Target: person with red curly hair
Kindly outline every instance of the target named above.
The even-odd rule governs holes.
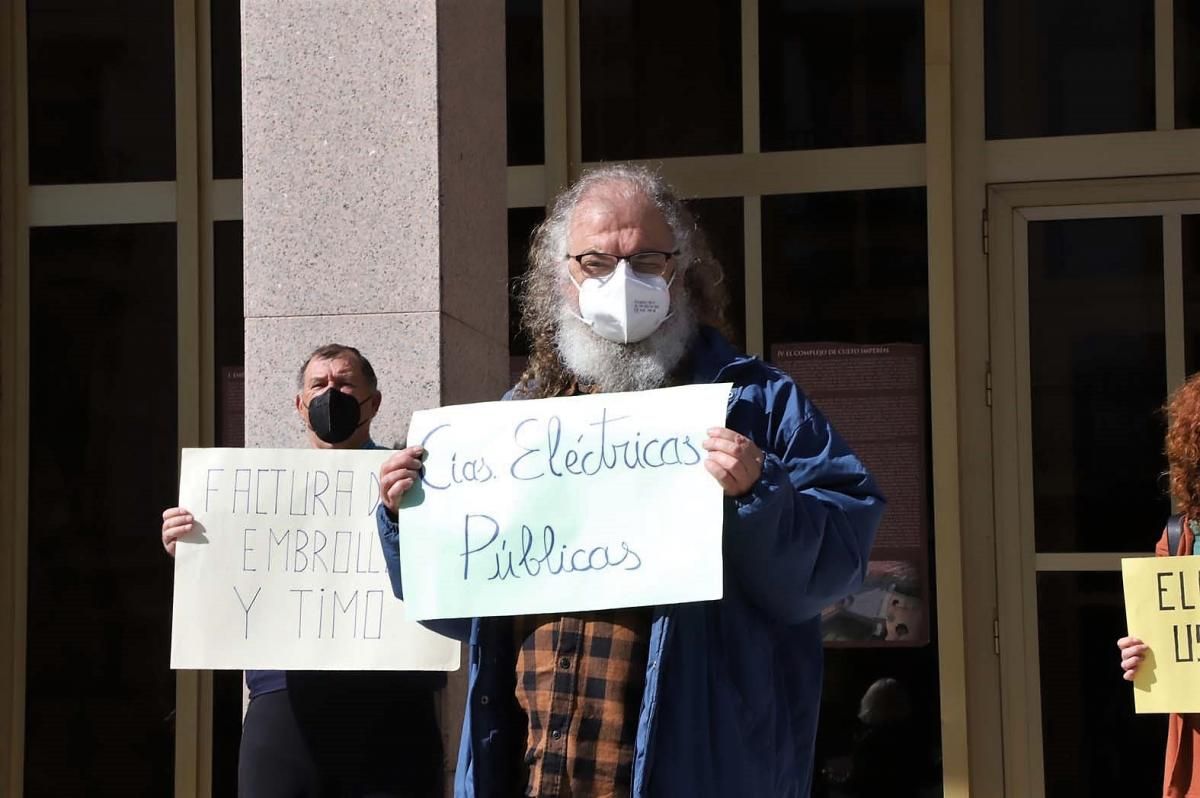
[[[1188,379],[1170,398],[1166,407],[1168,426],[1165,442],[1171,496],[1181,517],[1181,526],[1177,548],[1171,552],[1168,533],[1165,529],[1156,547],[1156,556],[1200,554],[1197,541],[1200,536],[1200,372]],[[1163,798],[1194,798],[1200,795],[1200,714],[1174,714],[1170,716],[1165,760]],[[1133,681],[1149,649],[1140,638],[1130,635],[1118,640],[1124,679]]]

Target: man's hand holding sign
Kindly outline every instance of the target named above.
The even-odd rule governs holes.
[[[739,496],[745,494],[758,480],[761,475],[763,462],[763,453],[751,440],[736,432],[724,427],[715,427],[708,430],[708,437],[702,445],[709,453],[704,466],[716,479],[723,489],[726,496]]]
[[[414,413],[408,438],[417,444],[390,456],[380,472],[381,500],[398,518],[405,601],[411,617],[422,619],[470,617],[642,606],[719,598],[722,594],[722,496],[743,494],[760,476],[762,452],[746,438],[722,427],[729,394],[728,383],[647,391],[450,407]]]

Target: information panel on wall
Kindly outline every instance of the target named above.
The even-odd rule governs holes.
[[[873,548],[867,576],[861,590],[823,612],[823,638],[828,646],[919,646],[929,642],[928,615],[929,590],[926,438],[927,434],[926,409],[925,348],[917,344],[866,345],[823,342],[775,344],[771,352],[772,361],[795,380],[871,471],[887,499],[887,506]]]

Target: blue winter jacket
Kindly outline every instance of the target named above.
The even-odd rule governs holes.
[[[788,376],[759,360],[739,354],[715,330],[703,328],[692,352],[692,383],[733,382],[726,425],[753,440],[766,454],[761,478],[746,496],[726,500],[724,527],[724,596],[721,600],[656,607],[653,612],[646,680],[637,733],[633,798],[790,798],[809,795],[821,690],[823,654],[819,626],[819,611],[855,590],[862,580],[885,501],[862,464]],[[431,629],[469,642],[469,688],[455,782],[456,798],[508,798],[521,792],[527,723],[515,701],[515,651],[511,621],[503,617],[428,622]],[[380,504],[377,521],[395,593],[402,597],[397,524]]]

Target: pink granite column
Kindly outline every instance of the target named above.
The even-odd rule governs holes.
[[[308,351],[331,340],[359,347],[376,367],[384,402],[372,432],[380,444],[402,441],[412,409],[498,398],[507,387],[504,3],[494,0],[242,0],[246,394],[246,440],[248,446],[303,446],[305,437],[292,408],[297,369]],[[462,707],[462,684],[456,683],[445,697],[447,753],[452,768]]]

